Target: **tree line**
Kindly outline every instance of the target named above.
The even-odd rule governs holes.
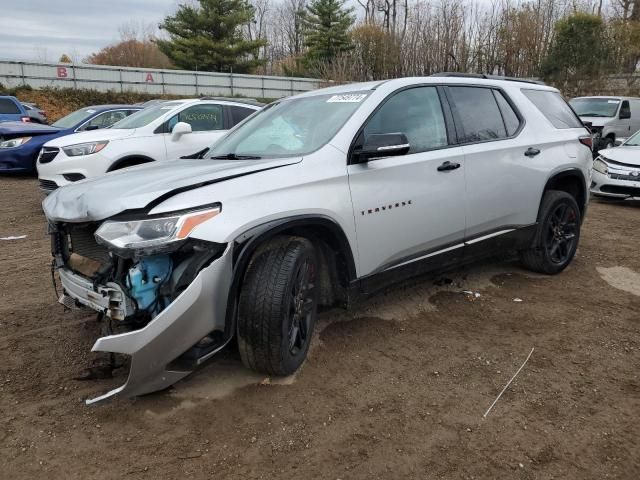
[[[566,86],[581,79],[598,78],[609,73],[636,73],[640,59],[640,0],[358,0],[350,7],[343,0],[198,0],[181,5],[159,25],[159,31],[148,29],[141,35],[125,28],[122,41],[88,57],[86,62],[127,66],[178,68],[194,70],[318,77],[343,82],[429,74],[440,71],[472,72],[521,77],[543,78]]]

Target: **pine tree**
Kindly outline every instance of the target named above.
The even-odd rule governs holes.
[[[352,15],[353,8],[344,8],[344,0],[313,0],[306,8],[304,17],[305,37],[305,43],[308,48],[306,55],[307,61],[311,63],[318,61],[331,61],[340,53],[347,51],[351,48],[351,42],[348,30],[354,22]]]
[[[165,18],[159,27],[169,33],[169,40],[156,40],[160,50],[172,60],[173,64],[180,68],[193,70],[247,72],[265,62],[257,58],[259,48],[265,45],[266,41],[262,39],[248,40],[243,36],[241,27],[253,21],[254,10],[247,0],[198,0],[199,7],[188,4],[179,6],[175,14]]]

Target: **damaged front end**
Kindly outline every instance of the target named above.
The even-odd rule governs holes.
[[[136,396],[163,389],[189,374],[201,363],[223,347],[232,336],[226,329],[227,300],[232,277],[232,246],[189,238],[189,233],[201,223],[217,215],[220,211],[219,205],[204,210],[177,213],[170,216],[117,219],[110,219],[101,224],[96,222],[74,223],[56,222],[50,224],[54,267],[58,271],[63,291],[59,301],[67,307],[84,306],[99,312],[114,324],[118,333],[99,338],[91,350],[96,351],[128,355],[130,364],[128,378],[124,385],[86,403],[93,403],[117,394]]]

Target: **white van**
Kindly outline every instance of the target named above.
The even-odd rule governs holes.
[[[623,142],[634,133],[640,129],[640,98],[628,97],[594,96],[590,97],[580,97],[572,99],[569,103],[586,125],[590,128],[594,135],[594,151],[610,148]]]

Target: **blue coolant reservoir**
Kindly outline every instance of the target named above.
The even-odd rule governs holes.
[[[168,255],[156,255],[143,258],[129,270],[127,281],[130,296],[136,300],[139,309],[144,310],[150,309],[150,314],[157,314],[164,306],[163,302],[158,297],[158,293],[160,286],[170,277],[172,270],[172,261]]]

